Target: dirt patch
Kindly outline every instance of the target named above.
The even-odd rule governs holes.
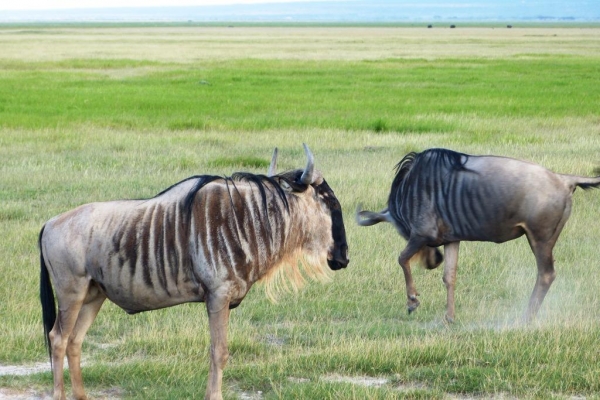
[[[286,342],[284,338],[271,334],[267,334],[265,338],[265,342],[269,345],[277,347],[282,347]]]
[[[21,376],[28,375],[36,373],[50,371],[51,369],[49,363],[38,363],[31,365],[0,365],[0,375],[14,375]]]
[[[392,389],[401,392],[409,392],[417,390],[428,390],[428,388],[425,384],[413,382],[405,383],[398,383],[387,378],[381,377],[359,376],[343,376],[335,374],[323,377],[322,380],[329,382],[337,382],[348,383],[368,387],[381,387],[387,385]]]
[[[32,389],[23,390],[21,391],[13,389],[5,388],[0,388],[0,399],[5,400],[41,400],[52,399],[52,397],[49,393],[45,393]]]
[[[32,389],[19,390],[8,388],[0,388],[0,400],[48,400],[52,399],[52,395],[50,389],[47,391]],[[123,391],[119,388],[110,388],[105,390],[88,392],[89,400],[117,400],[123,397]],[[261,398],[248,397],[249,399],[257,400]],[[67,392],[67,398],[69,398],[69,392]]]
[[[335,374],[323,377],[322,379],[328,382],[339,382],[355,384],[357,385],[371,387],[379,387],[386,384],[390,381],[385,378],[372,377],[366,376],[358,376],[354,377],[348,376],[343,376]]]
[[[43,400],[52,399],[51,389],[52,389],[51,383],[47,391],[39,389],[26,389],[22,390],[10,388],[0,388],[0,400]],[[0,375],[24,376],[44,372],[50,372],[51,368],[49,363],[38,363],[29,365],[0,365]],[[88,392],[89,398],[96,400],[115,400],[123,397],[123,392],[120,388],[114,387],[103,390]],[[65,370],[69,369],[65,364]]]
[[[261,400],[263,397],[263,395],[261,391],[259,391],[254,393],[248,392],[243,392],[239,393],[239,399],[244,400]]]
[[[309,383],[310,381],[311,380],[307,378],[289,377],[288,376],[288,381],[295,383]]]
[[[518,400],[517,397],[507,395],[502,393],[497,393],[499,394],[475,396],[477,395],[470,396],[466,395],[448,394],[445,396],[445,400]]]

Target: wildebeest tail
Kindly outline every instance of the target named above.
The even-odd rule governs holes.
[[[579,187],[580,187],[585,190],[593,188],[600,188],[600,177],[590,178],[578,177],[577,181],[574,183]],[[596,172],[600,172],[597,168]]]
[[[40,299],[42,307],[42,316],[44,328],[45,340],[49,355],[51,360],[52,351],[49,334],[53,327],[56,319],[56,308],[53,291],[48,271],[43,254],[41,241],[45,226],[44,226],[40,233],[38,241],[40,253],[40,263],[41,267],[40,276]]]
[[[362,206],[358,205],[355,216],[357,224],[361,226],[371,226],[381,222],[391,222],[390,216],[387,208],[380,213],[364,210],[362,210]]]

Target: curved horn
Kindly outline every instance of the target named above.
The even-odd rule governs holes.
[[[301,177],[301,182],[304,184],[309,185],[313,182],[314,168],[314,157],[307,145],[303,143],[304,148],[306,155],[308,159],[307,165]]]
[[[268,177],[271,177],[275,175],[276,174],[277,164],[278,149],[279,148],[275,147],[273,153],[272,158],[267,174]]]

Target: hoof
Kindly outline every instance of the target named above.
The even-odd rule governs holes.
[[[453,324],[454,322],[454,318],[452,317],[447,316],[449,315],[445,315],[445,322],[448,324]]]
[[[415,296],[410,296],[409,300],[407,304],[408,308],[408,313],[409,315],[417,309],[420,304],[420,303]]]

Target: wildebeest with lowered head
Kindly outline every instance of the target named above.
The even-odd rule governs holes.
[[[106,202],[86,204],[49,220],[40,232],[41,270],[40,296],[42,301],[44,327],[51,357],[54,379],[54,399],[64,399],[63,364],[65,353],[68,359],[74,398],[85,399],[80,363],[81,346],[86,332],[107,298],[131,314],[191,302],[205,302],[208,312],[210,335],[210,368],[205,398],[221,399],[222,373],[228,358],[227,331],[230,309],[239,305],[255,282],[271,278],[278,273],[289,273],[293,285],[303,278],[298,265],[303,264],[307,275],[317,277],[325,273],[324,264],[336,271],[348,265],[346,236],[340,204],[320,172],[314,168],[314,158],[308,147],[304,145],[308,160],[306,168],[276,174],[277,148],[274,153],[268,176],[237,172],[231,177],[195,176],[179,182],[150,199]],[[58,303],[58,316],[54,300],[54,290]]]
[[[415,255],[419,255],[428,269],[436,268],[445,259],[443,278],[447,291],[446,319],[451,323],[455,317],[454,292],[459,245],[460,241],[484,241],[501,243],[526,235],[537,262],[538,274],[525,316],[526,321],[534,318],[555,277],[554,262],[552,252],[559,235],[571,212],[572,194],[578,186],[584,189],[600,186],[600,177],[591,178],[555,173],[536,164],[511,158],[495,156],[474,156],[443,149],[431,149],[418,153],[413,152],[406,155],[397,166],[386,209],[379,213],[357,209],[356,219],[359,225],[368,226],[381,222],[391,222],[408,243],[397,259],[404,272],[408,302],[408,309],[410,313],[419,306],[418,295],[412,279],[410,261]],[[435,248],[444,245],[444,256]]]

